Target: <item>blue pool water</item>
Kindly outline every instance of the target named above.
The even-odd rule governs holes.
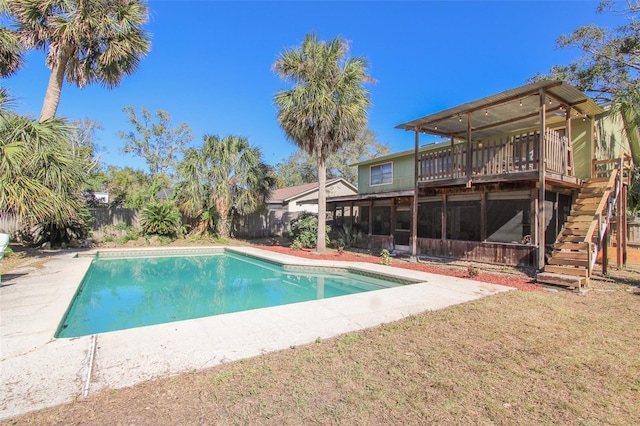
[[[56,333],[56,337],[73,337],[234,312],[351,294],[392,287],[400,284],[367,276],[350,273],[337,273],[327,269],[307,270],[286,267],[251,257],[227,252],[213,255],[118,258],[99,258],[94,259]]]

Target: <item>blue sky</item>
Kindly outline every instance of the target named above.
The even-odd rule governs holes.
[[[272,72],[272,64],[284,49],[300,45],[306,33],[315,32],[322,41],[339,36],[351,42],[350,55],[367,57],[370,74],[378,83],[367,86],[372,100],[368,127],[395,151],[413,148],[413,134],[394,128],[398,124],[451,107],[519,86],[537,73],[546,72],[554,65],[567,63],[581,55],[578,50],[556,49],[556,39],[582,25],[595,24],[610,27],[621,24],[621,17],[596,13],[596,1],[208,1],[151,0],[148,29],[153,35],[151,53],[143,59],[135,75],[124,78],[120,86],[112,91],[97,85],[80,89],[67,85],[63,87],[58,115],[72,119],[89,118],[100,122],[104,129],[98,133],[98,144],[106,150],[101,157],[103,163],[147,169],[144,160],[117,151],[124,143],[117,132],[132,130],[122,109],[127,106],[169,111],[175,126],[182,122],[189,124],[194,134],[193,146],[200,146],[204,134],[247,136],[251,144],[261,147],[264,160],[271,165],[281,162],[296,149],[278,126],[273,97],[278,90],[289,87]],[[16,76],[1,81],[15,99],[18,112],[38,117],[49,75],[42,52],[28,54],[27,64]],[[428,136],[422,136],[421,143],[429,142]]]

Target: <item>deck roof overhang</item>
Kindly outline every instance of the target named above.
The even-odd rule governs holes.
[[[536,82],[445,110],[398,125],[396,128],[450,138],[466,138],[469,129],[473,140],[481,140],[491,136],[519,131],[540,125],[541,95],[545,104],[547,124],[565,121],[568,107],[572,118],[589,118],[603,112],[602,108],[581,91],[563,81],[550,80]]]

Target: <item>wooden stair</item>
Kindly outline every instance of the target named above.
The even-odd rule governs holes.
[[[598,215],[602,213],[615,183],[615,172],[608,177],[596,177],[587,180],[572,208],[570,215],[554,245],[554,249],[543,272],[537,274],[537,282],[561,286],[576,289],[583,287],[589,280],[592,264],[592,260],[596,253],[592,253],[593,242],[597,243],[598,234],[595,232],[598,225]]]

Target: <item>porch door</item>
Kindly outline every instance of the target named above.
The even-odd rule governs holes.
[[[397,206],[395,217],[395,221],[393,234],[394,238],[394,245],[396,250],[406,251],[410,250],[409,244],[411,232],[411,212],[409,206]]]

